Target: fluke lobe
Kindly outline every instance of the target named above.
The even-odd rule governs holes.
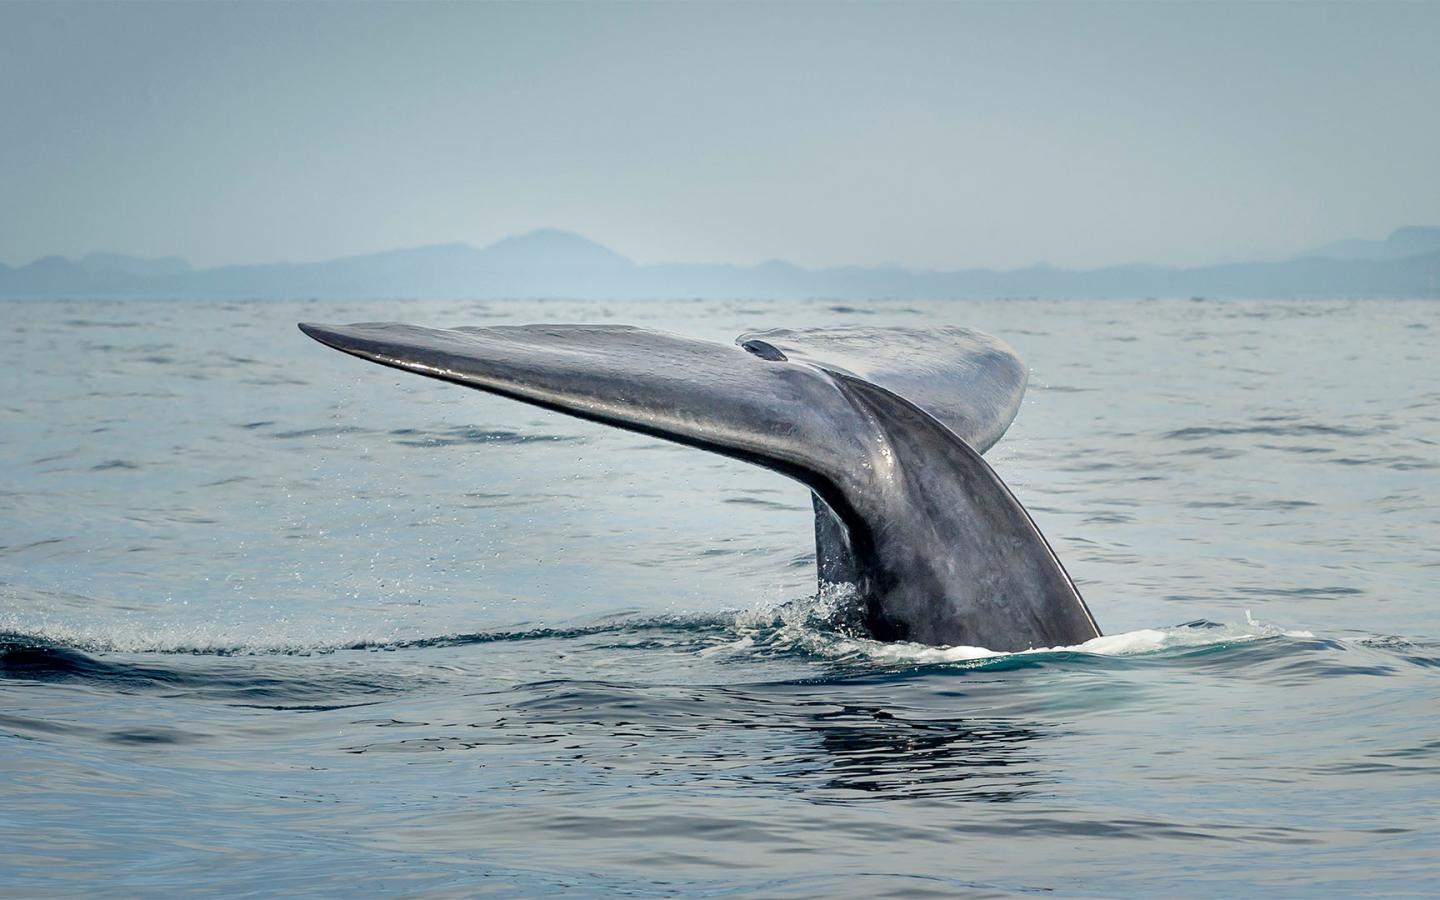
[[[814,494],[819,577],[823,582],[854,583],[865,602],[865,625],[875,639],[984,647],[1001,652],[1079,644],[1101,634],[1078,592],[1031,518],[980,454],[1000,438],[1018,411],[1028,374],[1011,349],[997,339],[965,328],[776,330],[743,335],[729,345],[625,326],[541,325],[432,329],[393,322],[338,326],[300,324],[302,332],[329,346],[367,360],[737,458],[781,472],[805,484]]]

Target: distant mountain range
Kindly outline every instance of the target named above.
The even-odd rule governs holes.
[[[53,255],[13,269],[0,264],[0,299],[94,298],[229,299],[258,298],[471,298],[544,297],[584,299],[661,298],[832,298],[836,299],[1049,297],[1054,298],[1214,297],[1241,298],[1440,297],[1440,227],[1406,227],[1393,232],[1385,241],[1343,240],[1287,261],[1238,263],[1197,267],[1127,266],[1077,270],[1040,266],[1011,270],[970,269],[951,271],[910,270],[895,266],[808,269],[778,260],[751,266],[688,264],[641,265],[577,234],[548,229],[506,239],[482,249],[463,244],[436,245],[308,263],[285,263],[193,269],[181,258],[142,259],[112,254],[92,254],[75,261]]]

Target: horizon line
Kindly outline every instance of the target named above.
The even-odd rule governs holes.
[[[754,268],[777,264],[811,272],[856,269],[878,270],[895,269],[912,273],[940,273],[983,272],[1006,273],[1048,269],[1075,272],[1096,272],[1121,269],[1152,268],[1185,270],[1220,266],[1292,262],[1311,257],[1318,251],[1335,245],[1353,242],[1383,244],[1407,230],[1440,231],[1440,226],[1411,224],[1394,227],[1382,238],[1337,238],[1297,255],[1275,258],[1239,258],[1216,262],[1181,264],[1138,261],[1081,267],[1058,265],[1042,260],[1023,265],[1002,268],[991,265],[971,265],[952,268],[916,267],[893,261],[877,263],[843,263],[824,265],[808,265],[777,256],[754,262],[698,262],[679,260],[656,262],[640,262],[604,243],[580,232],[554,226],[544,226],[502,237],[484,244],[458,240],[406,245],[318,258],[297,260],[284,259],[196,266],[187,258],[177,253],[148,256],[112,250],[91,250],[74,257],[56,253],[45,254],[24,263],[10,264],[0,258],[0,266],[13,272],[50,260],[60,260],[76,266],[93,257],[106,256],[147,263],[180,261],[189,273],[258,267],[315,265],[392,254],[444,248],[460,248],[483,252],[508,242],[549,234],[577,239],[613,255],[638,268],[669,266],[692,266]]]

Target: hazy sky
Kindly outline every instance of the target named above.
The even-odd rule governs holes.
[[[1286,254],[1341,237],[1380,237],[1399,224],[1440,223],[1440,3],[1380,4],[748,4],[744,5],[37,3],[0,1],[0,261],[15,265],[45,254],[109,250],[146,255],[181,254],[197,264],[312,259],[451,240],[480,244],[545,225],[579,231],[641,261],[756,261],[778,256],[809,265],[894,262],[921,267],[1186,263]]]

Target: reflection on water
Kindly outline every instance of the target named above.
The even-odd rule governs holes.
[[[1021,798],[1049,780],[1027,746],[1044,735],[1043,730],[1002,720],[964,719],[918,721],[898,718],[883,710],[848,707],[837,713],[816,716],[816,729],[825,755],[816,761],[829,761],[827,787],[839,790],[861,792],[881,798],[895,797],[928,798],[1007,803]]]

